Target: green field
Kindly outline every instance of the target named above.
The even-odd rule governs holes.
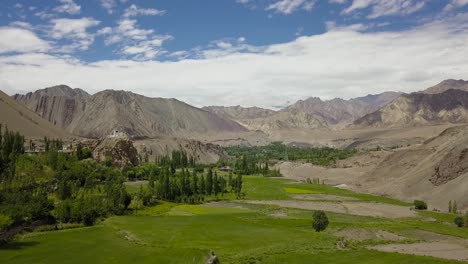
[[[461,263],[436,258],[380,252],[366,249],[366,245],[372,245],[389,241],[362,241],[358,243],[351,243],[347,249],[337,249],[336,244],[339,238],[333,235],[337,230],[347,228],[359,228],[384,230],[407,237],[409,243],[418,240],[417,236],[412,236],[414,230],[422,230],[468,238],[468,229],[460,229],[444,223],[451,216],[430,212],[420,213],[420,217],[409,219],[391,219],[350,215],[327,212],[330,222],[328,229],[320,233],[314,232],[311,227],[311,211],[262,205],[251,205],[236,201],[227,201],[235,197],[222,197],[224,206],[191,205],[166,203],[136,211],[124,216],[113,216],[92,227],[56,231],[27,233],[6,247],[0,248],[0,263],[195,263],[204,263],[210,250],[214,250],[219,257],[222,263],[412,263]],[[405,205],[409,204],[391,199],[361,194],[325,186],[290,182],[285,180],[250,176],[244,178],[244,189],[247,199],[256,200],[281,199],[292,199],[290,195],[295,193],[304,194],[312,193],[329,194],[353,197],[363,201]],[[425,221],[429,216],[437,221]],[[282,213],[285,217],[277,217],[278,213]]]

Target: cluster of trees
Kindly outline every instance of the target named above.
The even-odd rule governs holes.
[[[266,146],[233,146],[225,148],[225,149],[229,155],[239,158],[245,157],[249,160],[255,160],[253,164],[247,164],[247,168],[251,170],[255,169],[254,163],[263,162],[273,159],[280,160],[305,160],[310,163],[322,166],[329,166],[335,164],[336,160],[345,159],[355,154],[356,150],[341,150],[327,147],[319,148],[308,148],[285,145],[279,142],[276,142]]]
[[[9,240],[17,233],[25,228],[45,224],[53,224],[59,222],[67,223],[72,222],[93,225],[99,217],[124,213],[131,201],[131,197],[127,192],[124,185],[126,178],[119,169],[105,166],[85,157],[89,156],[85,150],[74,155],[70,155],[58,152],[62,143],[58,140],[45,139],[45,145],[48,152],[35,155],[24,154],[24,137],[7,129],[3,132],[0,125],[0,242],[5,242]]]
[[[59,139],[49,139],[48,137],[44,137],[44,150],[45,152],[61,150],[63,147],[63,141],[62,141]]]
[[[194,170],[184,169],[174,172],[167,166],[163,167],[159,167],[155,165],[145,164],[128,171],[132,176],[135,171],[142,174],[141,176],[147,177],[149,182],[147,190],[141,189],[138,195],[144,206],[154,203],[155,200],[160,200],[191,203],[198,203],[205,200],[205,196],[222,196],[226,193],[235,193],[237,197],[242,197],[242,176],[237,174],[234,178],[232,174],[227,177],[218,176],[217,172],[209,168],[206,174],[204,173],[199,174]]]
[[[448,205],[448,209],[449,213],[454,213],[454,214],[458,213],[458,208],[457,203],[454,199],[453,203],[452,200],[450,200]]]
[[[170,156],[169,155],[157,156],[155,159],[155,163],[157,166],[161,166],[163,167],[167,166],[174,170],[178,168],[194,168],[196,165],[195,158],[192,156],[188,156],[186,152],[177,150],[172,151],[172,152]]]

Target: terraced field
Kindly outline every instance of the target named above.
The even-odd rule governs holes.
[[[133,212],[128,215],[108,218],[94,227],[45,232],[35,232],[27,234],[5,248],[0,249],[0,263],[204,263],[212,249],[223,263],[415,263],[459,263],[463,260],[468,260],[468,229],[458,228],[448,223],[452,216],[433,212],[412,212],[408,203],[385,198],[355,193],[326,186],[292,182],[285,180],[250,176],[244,178],[245,200],[236,200],[228,194],[218,201],[200,205],[165,203]],[[330,224],[326,231],[318,233],[312,230],[312,209],[319,207],[327,212]],[[420,250],[440,245],[440,250]],[[396,210],[404,215],[392,214],[391,210]],[[345,208],[341,212],[333,208]],[[451,252],[442,254],[437,252]]]

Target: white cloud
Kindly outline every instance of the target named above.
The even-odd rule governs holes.
[[[388,90],[398,90],[406,92],[420,90],[449,78],[468,79],[468,14],[452,16],[444,21],[435,21],[409,30],[390,32],[362,32],[349,30],[334,30],[318,35],[300,37],[288,43],[265,46],[228,52],[213,45],[203,58],[197,59],[191,57],[177,61],[150,61],[110,60],[87,63],[74,60],[69,57],[61,57],[44,54],[0,55],[0,83],[5,90],[20,91],[28,91],[62,83],[94,92],[107,88],[128,90],[149,96],[174,97],[198,106],[215,104],[271,107],[311,96],[326,98],[340,97],[347,98],[382,92]],[[238,48],[237,38],[230,42],[233,50]],[[186,57],[187,53],[181,51],[174,57]],[[125,51],[131,53],[144,51],[130,48]],[[211,56],[216,52],[218,56]]]
[[[0,53],[15,52],[37,52],[46,51],[50,48],[49,43],[39,38],[36,34],[31,31],[27,29],[12,27],[0,27]]]
[[[76,4],[73,0],[58,0],[62,5],[55,7],[53,10],[60,13],[64,13],[73,14],[71,15],[79,14],[81,10],[81,6]]]
[[[309,11],[314,7],[315,1],[316,0],[280,0],[278,1],[273,3],[269,5],[266,9],[267,10],[273,10],[279,13],[286,14],[290,14],[299,9],[301,9]]]
[[[385,16],[406,15],[411,14],[418,11],[423,8],[428,0],[353,0],[352,4],[341,13],[345,14],[349,14],[358,10],[362,9],[371,8],[371,12],[368,16],[368,18],[375,18]]]
[[[115,1],[113,0],[100,0],[100,3],[103,8],[110,14],[112,14],[114,10],[113,10],[116,5]]]
[[[127,18],[125,17],[119,21],[117,26],[112,28],[108,27],[103,28],[98,31],[97,34],[105,36],[105,45],[121,44],[121,53],[125,55],[133,55],[133,58],[137,60],[149,60],[153,59],[164,52],[161,47],[164,42],[173,39],[173,36],[157,34],[151,29],[142,29],[138,27],[137,20]]]
[[[452,0],[444,7],[444,11],[449,11],[466,6],[467,4],[468,6],[468,0]]]
[[[10,22],[10,26],[15,27],[27,29],[31,29],[33,28],[31,24],[26,22],[20,21],[15,21],[11,23]]]
[[[140,8],[133,4],[128,8],[126,9],[123,16],[127,18],[140,15],[149,15],[147,16],[162,15],[166,13],[166,11],[164,10],[160,10],[152,8],[146,8],[148,9],[142,8]]]
[[[71,44],[62,46],[61,49],[62,52],[71,52],[77,49],[84,50],[88,49],[90,45],[94,42],[94,35],[87,31],[88,28],[96,26],[100,24],[100,21],[87,17],[77,19],[69,19],[63,18],[57,19],[53,19],[50,21],[51,25],[49,29],[49,34],[51,38],[58,40],[64,39],[69,40],[72,42]]]
[[[347,2],[347,0],[328,0],[329,3],[336,4],[343,4]]]

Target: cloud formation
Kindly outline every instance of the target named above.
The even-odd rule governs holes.
[[[353,0],[352,4],[341,13],[345,14],[349,14],[358,10],[362,9],[371,8],[371,13],[367,16],[371,19],[384,16],[404,15],[408,15],[418,11],[423,8],[428,0]]]
[[[297,10],[302,9],[308,11],[312,10],[314,6],[315,2],[315,0],[280,0],[278,1],[273,3],[267,6],[266,10],[273,10],[279,13],[286,14],[290,14]]]
[[[28,29],[19,27],[27,27],[29,24],[22,22],[12,23],[12,27],[0,27],[0,53],[17,52],[44,52],[50,49],[50,46],[48,42],[39,38],[37,35]]]
[[[67,13],[72,15],[79,14],[81,10],[81,6],[76,4],[73,0],[58,0],[61,4],[61,5],[54,8],[54,11],[61,13]]]
[[[370,31],[361,32],[362,26],[340,26],[335,23],[329,23],[328,31],[320,35],[302,36],[288,43],[260,46],[249,45],[245,39],[225,39],[213,42],[207,47],[191,51],[182,51],[177,54],[178,61],[162,61],[108,60],[86,63],[73,57],[41,53],[31,47],[23,47],[25,54],[4,54],[0,56],[0,87],[11,92],[25,92],[61,83],[94,92],[106,89],[121,89],[156,97],[174,97],[196,106],[211,105],[235,105],[272,107],[312,96],[318,96],[325,99],[336,97],[350,98],[390,90],[409,92],[423,89],[449,78],[466,78],[468,70],[468,44],[468,14],[459,14],[443,20],[435,20],[407,30],[386,32]],[[142,37],[135,45],[122,45],[122,52],[145,56],[145,40],[157,52],[164,39],[154,40],[154,32],[139,34],[130,34],[125,38]],[[128,21],[119,24],[123,33],[137,28],[134,22]],[[15,46],[2,43],[0,47],[8,51]],[[196,57],[186,55],[195,52]]]

